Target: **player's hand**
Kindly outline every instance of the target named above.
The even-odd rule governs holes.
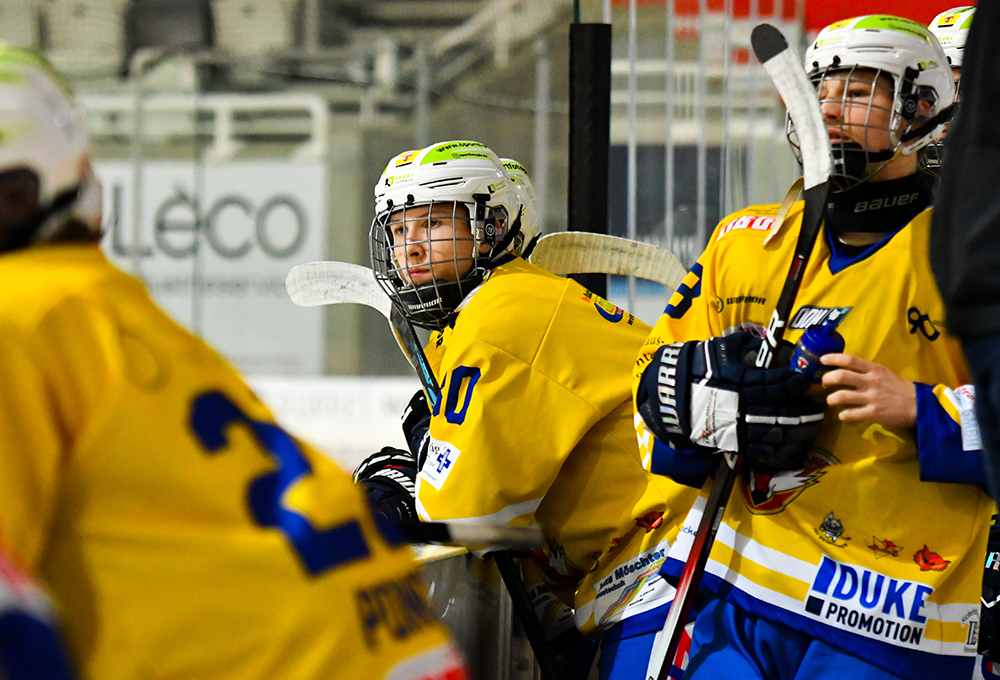
[[[370,504],[375,511],[394,521],[401,522],[413,522],[418,521],[415,505],[415,480],[417,472],[416,462],[409,452],[391,447],[385,447],[380,451],[368,457],[354,470],[353,481],[365,489]]]
[[[888,427],[906,428],[915,426],[917,414],[916,393],[915,384],[902,378],[886,367],[848,354],[826,354],[821,359],[822,363],[831,368],[822,377],[822,386],[828,390],[826,401],[828,405],[839,409],[838,418],[845,422],[872,422]]]

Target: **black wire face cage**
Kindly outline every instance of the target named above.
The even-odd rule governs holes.
[[[880,69],[857,66],[843,67],[836,58],[831,66],[813,71],[810,76],[816,87],[827,128],[830,135],[833,161],[831,179],[833,192],[846,191],[868,180],[893,159],[902,142],[902,136],[912,128],[920,116],[925,117],[936,99],[932,88],[918,87],[914,81],[918,72],[908,70],[900,83],[896,83],[893,75]],[[802,153],[793,121],[786,115],[786,134],[798,162],[802,164]]]
[[[506,211],[501,207],[488,208],[480,203],[468,204],[452,201],[431,202],[419,204],[409,203],[400,209],[392,205],[375,217],[370,232],[372,266],[376,279],[395,304],[413,324],[433,330],[444,328],[466,296],[482,282],[488,270],[491,256],[505,231],[507,220]]]

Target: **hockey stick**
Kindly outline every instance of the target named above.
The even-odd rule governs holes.
[[[347,303],[363,304],[377,309],[389,322],[398,344],[418,375],[432,411],[440,393],[438,385],[412,327],[391,302],[368,268],[344,262],[313,262],[294,267],[286,278],[286,290],[294,303],[301,306]],[[409,541],[466,545],[489,544],[497,549],[493,554],[530,645],[547,680],[560,680],[553,651],[547,641],[536,615],[528,602],[526,588],[516,572],[512,556],[506,551],[512,549],[531,550],[544,544],[544,535],[540,528],[446,522],[409,522],[399,526],[404,536]]]
[[[593,273],[632,276],[659,282],[675,291],[687,270],[673,253],[649,244],[609,235],[583,232],[557,232],[544,236],[539,240],[531,254],[530,261],[558,275]]]
[[[519,573],[519,568],[512,555],[508,551],[490,553],[507,588],[514,609],[534,654],[544,680],[562,680],[562,674],[557,663],[553,649],[548,642],[543,628],[531,604],[529,594]]]
[[[751,42],[755,54],[764,67],[784,101],[797,132],[802,152],[805,202],[801,227],[791,265],[756,361],[758,367],[771,367],[779,347],[807,261],[819,232],[826,206],[831,166],[829,141],[815,88],[809,80],[800,61],[779,30],[768,24],[761,24],[752,29]],[[725,454],[725,464],[721,464],[708,497],[663,630],[656,642],[647,674],[649,680],[667,680],[683,630],[691,611],[725,509],[742,466],[744,453]]]
[[[296,305],[309,307],[329,304],[350,303],[367,305],[377,310],[386,317],[399,347],[417,374],[432,411],[435,407],[440,395],[439,388],[412,326],[392,304],[389,298],[375,280],[371,269],[358,265],[341,262],[312,262],[293,267],[286,278],[286,291]]]

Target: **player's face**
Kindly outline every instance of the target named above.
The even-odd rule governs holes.
[[[829,73],[824,77],[820,90],[821,107],[831,144],[857,144],[867,152],[878,152],[891,148],[890,128],[894,97],[894,91],[891,77],[871,69],[852,69]],[[871,177],[871,181],[891,179],[910,174],[916,170],[916,157],[897,155]]]
[[[868,70],[847,70],[840,72],[834,72],[824,77],[820,92],[821,106],[831,143],[858,143],[867,151],[881,151],[889,147],[889,125],[893,101],[893,88],[887,76],[876,77],[875,72]]]
[[[418,286],[436,281],[455,281],[465,276],[472,268],[474,243],[466,207],[459,204],[444,202],[404,209],[392,214],[389,227],[394,259],[400,275],[407,284]]]

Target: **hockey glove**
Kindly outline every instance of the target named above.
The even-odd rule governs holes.
[[[783,363],[780,368],[760,369],[751,363],[763,340],[747,332],[741,331],[724,337],[669,345],[660,348],[645,371],[637,395],[638,412],[656,436],[677,450],[690,449],[691,444],[704,449],[732,452],[740,450],[761,465],[776,469],[794,469],[800,464],[822,421],[824,407],[805,395],[811,383],[809,377],[792,371]]]
[[[414,457],[417,461],[417,470],[421,468],[426,457],[429,440],[429,431],[431,416],[423,390],[418,390],[412,397],[402,415],[402,428],[405,439]]]
[[[370,504],[375,511],[396,522],[416,522],[418,519],[415,508],[415,480],[417,472],[416,462],[409,452],[385,446],[381,451],[368,457],[354,470],[353,481],[365,488]]]

